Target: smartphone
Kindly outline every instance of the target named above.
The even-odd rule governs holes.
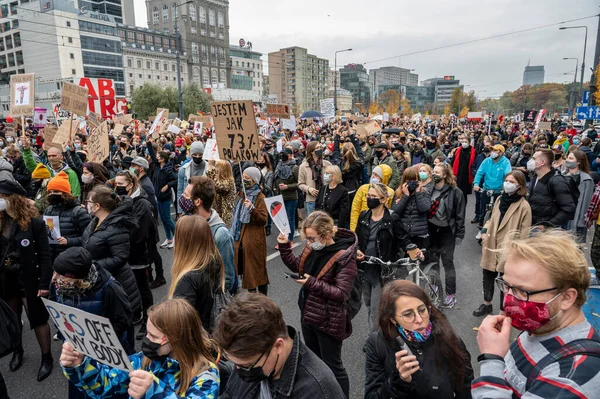
[[[295,280],[299,280],[303,278],[302,277],[298,275],[300,274],[294,273],[284,272],[286,278],[291,278]]]
[[[413,356],[413,354],[412,352],[405,341],[402,339],[403,338],[399,336],[395,338],[397,342],[400,346],[402,351],[403,350],[407,350],[408,353],[407,356]]]

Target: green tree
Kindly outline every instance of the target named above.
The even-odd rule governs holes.
[[[188,85],[183,88],[182,93],[184,108],[184,118],[188,119],[187,118],[189,114],[194,114],[198,111],[205,113],[210,112],[210,104],[213,100],[212,96],[202,91],[200,87],[197,83],[193,83]]]
[[[156,114],[156,109],[161,107],[170,109],[170,104],[166,103],[163,98],[164,90],[159,86],[151,84],[146,84],[133,90],[131,101],[132,105],[132,113],[135,113],[139,119],[147,119],[148,117]]]
[[[465,103],[466,104],[461,104],[468,108],[469,110],[473,112],[478,110],[477,105],[477,99],[475,93],[475,91],[471,90],[470,92],[464,95],[463,96]]]
[[[156,108],[168,108],[171,114],[177,114],[179,109],[177,88],[170,86],[164,88],[156,85],[146,84],[134,90],[132,94],[132,112],[137,114],[138,118],[145,119],[156,114]],[[193,83],[182,88],[182,95],[184,107],[184,116],[185,120],[189,114],[194,114],[198,111],[205,112],[210,112],[210,103],[213,97],[203,92],[197,84]]]
[[[465,104],[465,103],[463,99],[464,94],[462,90],[458,87],[453,90],[453,91],[451,95],[451,101],[450,99],[449,109],[450,113],[459,115],[461,107]]]
[[[566,93],[562,90],[558,90],[551,92],[547,100],[542,107],[547,110],[548,116],[556,112],[563,112],[565,108],[568,108],[568,103]]]

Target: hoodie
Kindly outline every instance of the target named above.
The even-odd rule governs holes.
[[[350,230],[355,231],[357,226],[359,217],[362,211],[368,210],[367,201],[367,194],[372,185],[369,183],[358,188],[352,204],[351,211]],[[392,169],[386,164],[377,165],[382,169],[383,175],[381,183],[387,186],[392,176]],[[387,204],[386,202],[387,207],[391,209],[393,203],[394,191],[391,187],[387,187],[388,195]]]
[[[4,157],[0,157],[0,181],[17,181],[14,179],[13,172],[13,167],[11,163],[7,161]]]
[[[234,242],[233,238],[225,224],[217,212],[213,209],[211,209],[211,213],[207,221],[211,230],[215,244],[222,258],[225,269],[226,288],[230,293],[234,293],[237,291],[238,283],[234,266]]]
[[[45,165],[49,172],[52,178],[54,177],[63,170],[68,176],[68,178],[71,189],[71,194],[78,198],[79,198],[81,193],[79,179],[76,172],[72,169],[65,163],[63,163],[61,169],[57,171],[52,168],[47,164]],[[30,172],[34,171],[38,164],[39,163],[35,160],[31,148],[23,149],[23,159],[27,168]]]

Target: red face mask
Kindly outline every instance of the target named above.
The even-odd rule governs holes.
[[[504,298],[504,309],[507,316],[511,318],[513,327],[519,330],[530,332],[538,329],[549,323],[554,316],[551,317],[547,305],[560,295],[560,293],[547,302],[543,302],[523,301],[510,294],[506,294]]]

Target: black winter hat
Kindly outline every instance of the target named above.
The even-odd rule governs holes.
[[[58,255],[54,262],[53,267],[54,271],[63,276],[76,279],[85,279],[89,275],[92,264],[92,258],[90,252],[81,247],[72,247],[65,250],[65,251]]]
[[[28,194],[27,193],[23,187],[17,182],[13,180],[2,180],[4,181],[0,181],[0,194],[13,195],[18,195],[25,196]]]

